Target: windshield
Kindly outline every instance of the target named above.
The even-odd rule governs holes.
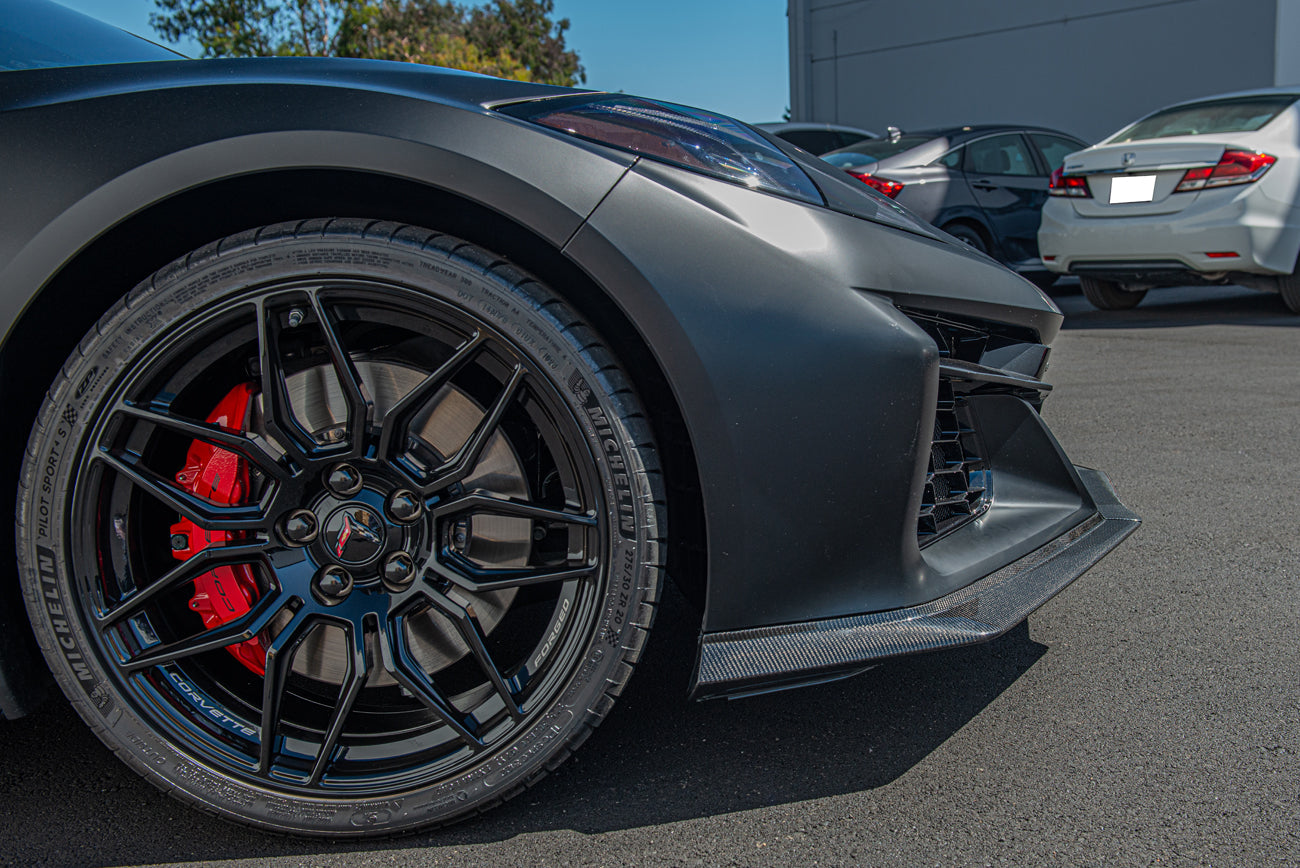
[[[1254,131],[1260,129],[1296,100],[1298,95],[1286,94],[1222,99],[1172,107],[1144,118],[1115,136],[1111,141],[1117,143],[1165,137]]]
[[[822,159],[838,167],[859,166],[891,157],[931,141],[934,137],[930,135],[905,135],[895,139],[886,138],[863,141],[828,154],[822,155]]]
[[[101,64],[180,59],[182,55],[48,0],[4,0],[4,10],[0,20],[0,71]]]

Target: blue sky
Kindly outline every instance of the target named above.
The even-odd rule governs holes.
[[[568,47],[577,50],[587,71],[587,86],[604,90],[618,90],[708,108],[752,122],[779,120],[789,102],[786,0],[555,0],[556,17],[569,17],[572,26],[565,36]],[[58,0],[65,5],[141,35],[157,39],[147,23],[154,0]],[[178,46],[184,53],[197,53],[193,47]]]

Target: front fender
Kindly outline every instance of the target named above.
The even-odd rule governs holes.
[[[1042,294],[997,265],[949,243],[859,218],[753,191],[668,166],[641,161],[618,183],[564,250],[611,295],[641,331],[675,392],[696,451],[707,525],[708,573],[704,627],[706,632],[802,621],[914,605],[971,578],[926,569],[916,543],[917,484],[929,454],[939,367],[936,343],[891,303],[891,297],[1013,323],[1050,337],[1061,316]]]
[[[124,94],[0,113],[0,160],[7,166],[7,206],[0,216],[0,329],[6,334],[43,286],[77,253],[118,223],[179,193],[229,178],[288,169],[343,169],[397,177],[455,194],[509,216],[558,248],[563,245],[633,160],[630,156],[591,145],[589,159],[573,160],[575,144],[501,116],[391,95],[367,93],[364,101],[340,111],[338,94],[328,89],[290,86],[254,89],[266,107],[229,125],[218,123],[221,110],[233,111],[247,87],[231,87]],[[293,99],[294,110],[275,116],[267,91]],[[162,121],[187,111],[212,120],[174,125]],[[518,135],[501,136],[502,124],[516,125]],[[331,118],[333,128],[321,128],[320,118]]]

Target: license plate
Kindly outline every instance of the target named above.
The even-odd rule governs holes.
[[[1156,175],[1134,175],[1130,176],[1116,176],[1112,178],[1110,190],[1110,204],[1149,202],[1153,200]]]

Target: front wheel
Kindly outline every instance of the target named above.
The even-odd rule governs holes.
[[[989,254],[988,245],[979,231],[970,225],[963,223],[951,223],[943,227],[944,231],[968,246],[985,255]]]
[[[1136,307],[1146,295],[1146,290],[1131,291],[1125,289],[1119,282],[1102,280],[1087,276],[1080,276],[1081,289],[1086,299],[1095,307],[1102,310],[1127,310]]]
[[[599,722],[627,681],[651,623],[661,574],[662,488],[652,437],[635,393],[600,340],[548,287],[480,248],[430,231],[370,221],[321,221],[261,228],[200,249],[137,287],[92,329],[54,383],[28,444],[16,519],[20,568],[34,630],[65,693],[105,743],[152,783],[206,811],[271,830],[340,836],[387,834],[445,822],[500,802],[560,763]]]

